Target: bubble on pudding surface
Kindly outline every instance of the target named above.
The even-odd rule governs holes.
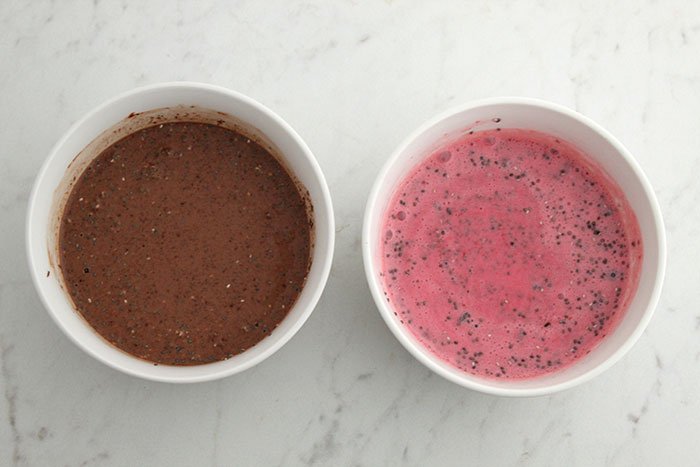
[[[452,158],[452,154],[451,151],[444,151],[439,154],[439,159],[443,162],[447,162]]]
[[[393,236],[393,231],[390,229],[388,229],[385,233],[385,238],[386,240],[390,240]]]
[[[398,211],[396,214],[396,218],[399,220],[405,220],[406,216],[406,213],[403,211]]]

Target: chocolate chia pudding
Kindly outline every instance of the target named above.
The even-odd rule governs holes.
[[[303,288],[310,265],[313,221],[310,204],[303,188],[266,147],[244,133],[215,124],[179,121],[151,126],[129,134],[104,150],[89,164],[72,187],[61,218],[58,241],[60,270],[67,290],[77,310],[92,327],[109,342],[128,353],[151,362],[172,365],[197,365],[223,360],[245,351],[272,333],[293,306]]]

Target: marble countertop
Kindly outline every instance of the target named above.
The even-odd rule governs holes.
[[[82,1],[64,2],[5,0],[0,5],[0,427],[0,465],[519,465],[618,466],[697,465],[700,461],[700,208],[700,1],[681,1],[405,1],[131,2]],[[24,253],[24,217],[32,181],[54,142],[84,113],[115,94],[143,84],[174,80],[211,82],[243,92],[271,107],[295,128],[314,151],[326,175],[334,201],[337,225],[336,259],[323,298],[306,325],[282,350],[255,368],[218,382],[190,385],[167,385],[134,379],[98,363],[69,342],[44,311],[30,281]],[[409,355],[390,333],[375,308],[364,278],[360,250],[360,228],[365,199],[378,169],[401,139],[427,118],[454,104],[494,95],[521,95],[545,98],[575,108],[608,128],[635,154],[653,184],[662,207],[668,233],[669,257],[665,288],[655,316],[640,341],[620,363],[591,382],[562,394],[534,399],[503,399],[471,392],[439,378]]]

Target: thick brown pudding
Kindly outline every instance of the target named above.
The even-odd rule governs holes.
[[[91,162],[73,186],[60,222],[59,261],[65,284],[77,309],[93,328],[115,346],[142,359],[169,365],[202,364],[226,359],[250,348],[270,334],[288,313],[300,294],[310,265],[313,223],[306,195],[271,152],[247,136],[230,129],[205,123],[173,122],[142,129],[114,143]]]

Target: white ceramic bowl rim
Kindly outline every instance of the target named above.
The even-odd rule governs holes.
[[[430,119],[414,131],[395,149],[378,174],[367,201],[363,222],[362,246],[365,271],[371,293],[382,317],[396,338],[415,358],[439,375],[466,388],[493,395],[515,397],[528,397],[550,394],[572,388],[593,378],[609,368],[622,358],[637,341],[650,321],[660,297],[666,263],[666,240],[661,211],[652,187],[638,163],[625,147],[611,134],[588,117],[561,105],[535,98],[503,96],[472,101],[449,109]],[[376,272],[373,242],[377,242],[377,238],[371,238],[371,222],[378,205],[378,197],[388,173],[396,161],[400,159],[414,140],[434,126],[454,115],[477,108],[498,105],[516,105],[538,107],[566,116],[589,128],[604,138],[626,161],[641,184],[652,213],[658,245],[645,245],[644,248],[658,248],[658,261],[656,266],[653,290],[644,312],[630,336],[605,361],[579,376],[554,384],[530,388],[509,388],[499,384],[491,384],[488,379],[480,378],[438,362],[423,345],[417,344],[407,328],[399,323],[393,315],[394,311],[384,300],[383,288]],[[474,122],[464,122],[465,126]]]
[[[29,198],[26,222],[26,250],[33,283],[44,306],[56,324],[76,345],[96,359],[124,373],[154,381],[181,383],[208,381],[222,378],[245,370],[261,362],[279,350],[302,326],[315,308],[327,281],[333,257],[335,228],[330,193],[319,164],[306,144],[289,124],[267,107],[240,93],[219,86],[203,83],[182,81],[158,83],[129,90],[110,99],[95,108],[73,124],[52,149],[38,173]],[[301,313],[295,316],[295,321],[283,332],[273,333],[255,346],[228,360],[205,365],[181,366],[155,365],[122,352],[103,340],[105,346],[126,356],[118,362],[93,346],[86,345],[78,335],[74,325],[64,322],[55,309],[46,284],[46,268],[38,265],[39,259],[48,256],[46,244],[36,237],[37,224],[49,221],[37,218],[37,201],[46,189],[54,190],[53,186],[46,187],[44,181],[50,166],[63,146],[86,124],[122,101],[138,96],[161,92],[201,92],[214,94],[222,99],[229,99],[251,108],[262,118],[281,131],[286,137],[291,139],[296,151],[302,154],[312,173],[308,175],[318,186],[316,196],[311,195],[314,212],[315,243],[311,268],[302,294],[307,294],[304,308]],[[256,353],[254,357],[247,358],[248,352],[259,347],[264,342],[264,350]],[[283,322],[289,320],[297,306],[299,299]],[[83,325],[96,335],[87,323],[83,321]],[[51,273],[59,274],[57,269],[50,267]],[[313,272],[315,283],[309,283]],[[246,123],[247,119],[234,115]],[[190,104],[182,102],[171,105]],[[325,232],[322,239],[319,232]]]

